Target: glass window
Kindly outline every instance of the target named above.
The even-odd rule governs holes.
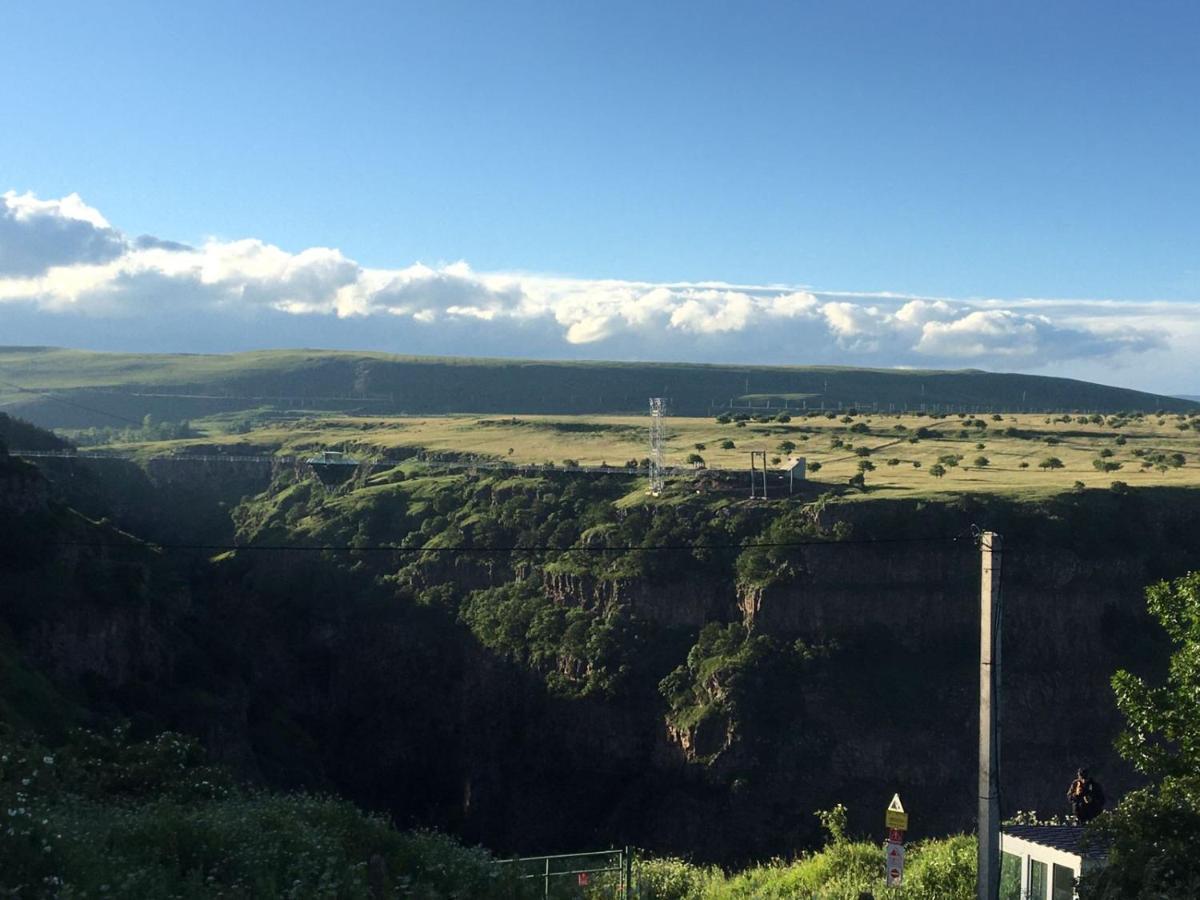
[[[1066,867],[1054,863],[1052,871],[1052,891],[1051,900],[1075,900],[1074,884],[1075,880],[1073,871]]]
[[[1022,858],[1004,851],[1001,855],[1000,882],[1000,900],[1021,900],[1021,878]]]
[[[1028,900],[1047,900],[1047,864],[1030,858],[1029,885],[1027,896]]]

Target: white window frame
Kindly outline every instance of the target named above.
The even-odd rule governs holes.
[[[1024,900],[1047,900],[1052,893],[1053,883],[1053,867],[1056,864],[1072,871],[1074,879],[1078,881],[1084,869],[1092,866],[1085,866],[1085,859],[1079,854],[1052,848],[1030,840],[1006,834],[1001,831],[1000,842],[1001,852],[1006,852],[1022,860],[1021,871],[1021,895]],[[1047,896],[1039,898],[1030,898],[1030,883],[1031,863],[1034,860],[1047,866]]]

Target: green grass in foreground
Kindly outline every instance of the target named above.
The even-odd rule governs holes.
[[[730,875],[715,867],[696,866],[677,859],[646,860],[637,868],[640,896],[662,900],[783,900],[790,897],[811,900],[857,900],[864,891],[881,900],[967,900],[975,894],[977,843],[973,836],[961,835],[909,844],[903,886],[885,887],[883,847],[879,844],[849,840],[846,834],[847,809],[840,804],[829,810],[816,813],[831,838],[824,849],[789,862],[776,860]]]
[[[152,898],[282,897],[297,898],[489,897],[518,899],[529,895],[481,849],[464,847],[448,837],[430,832],[399,832],[380,817],[365,814],[343,799],[297,793],[284,794],[239,787],[221,768],[205,765],[196,742],[168,732],[149,742],[129,742],[122,728],[105,734],[76,732],[66,744],[53,749],[26,738],[11,736],[0,726],[0,897],[41,898]]]
[[[917,843],[908,848],[904,885],[895,889],[884,887],[883,850],[879,844],[838,840],[818,851],[791,862],[778,860],[729,875],[714,867],[696,866],[677,859],[646,860],[637,867],[640,896],[657,900],[783,900],[788,897],[809,900],[857,900],[862,892],[870,892],[879,900],[969,900],[975,893],[976,840],[973,836],[962,835]]]

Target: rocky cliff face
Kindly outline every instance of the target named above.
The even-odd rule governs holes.
[[[742,585],[737,590],[737,604],[747,626],[754,630],[821,641],[857,639],[866,630],[884,631],[889,648],[917,648],[949,635],[960,636],[978,616],[978,558],[970,544],[947,544],[822,545],[802,549],[803,567],[799,576],[786,583],[766,586]]]
[[[50,676],[54,682],[80,698],[90,694],[96,705],[81,709],[83,720],[108,705],[113,695],[128,691],[135,694],[164,677],[176,652],[172,606],[186,605],[186,593],[180,585],[154,576],[159,564],[147,546],[109,524],[89,520],[56,500],[50,483],[34,467],[18,464],[6,467],[0,459],[0,518],[5,536],[0,548],[0,634],[7,635],[19,659]]]
[[[49,501],[50,495],[48,486],[35,468],[15,459],[0,454],[0,512],[11,517],[45,510]]]
[[[969,535],[971,523],[992,521],[1009,535],[1003,557],[1002,714],[1003,803],[1006,816],[1024,808],[1062,814],[1065,785],[1077,764],[1099,770],[1114,797],[1135,785],[1135,777],[1111,749],[1121,725],[1108,683],[1117,668],[1152,669],[1162,654],[1162,638],[1144,611],[1144,587],[1200,564],[1200,505],[1187,494],[1137,497],[1095,492],[1047,505],[1004,503],[924,507],[873,503],[828,508],[820,514],[826,530],[841,521],[862,537],[947,536],[933,543],[855,543],[805,548],[795,576],[761,586],[685,578],[668,584],[558,574],[545,576],[544,589],[556,603],[589,607],[623,603],[644,620],[671,627],[698,628],[709,622],[741,620],[751,632],[832,647],[829,661],[811,678],[795,685],[804,713],[799,746],[771,746],[742,739],[748,725],[718,714],[681,727],[667,724],[664,739],[676,752],[658,754],[656,766],[681,765],[722,799],[722,847],[772,846],[803,833],[796,812],[848,802],[856,826],[874,832],[878,810],[897,789],[906,797],[917,834],[973,828],[977,718],[980,557]]]
[[[543,588],[548,596],[561,605],[598,609],[625,605],[633,615],[647,622],[669,628],[679,627],[696,629],[711,621],[731,621],[737,615],[737,597],[732,581],[686,578],[665,582],[634,578],[601,579],[591,575],[556,572],[542,572]]]
[[[973,548],[911,549],[898,552],[886,545],[814,554],[802,583],[742,589],[739,600],[746,622],[754,629],[839,645],[829,671],[818,684],[803,687],[815,730],[827,742],[817,767],[821,774],[804,788],[809,797],[835,801],[837,791],[854,795],[858,812],[873,793],[876,807],[896,789],[905,797],[917,831],[972,827],[976,743],[979,624],[979,559]],[[1137,656],[1136,641],[1151,634],[1141,594],[1141,567],[1127,559],[1081,560],[1072,555],[1015,548],[1003,556],[1002,717],[1003,798],[1007,815],[1024,808],[1062,813],[1060,795],[1075,766],[1085,763],[1104,773],[1115,795],[1132,786],[1131,775],[1111,751],[1120,724],[1107,683],[1112,671]]]

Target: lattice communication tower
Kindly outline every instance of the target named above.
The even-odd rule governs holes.
[[[649,488],[651,495],[658,496],[663,492],[665,484],[664,449],[665,429],[664,425],[665,407],[665,398],[649,398],[650,413],[651,417],[649,436],[650,445]]]

